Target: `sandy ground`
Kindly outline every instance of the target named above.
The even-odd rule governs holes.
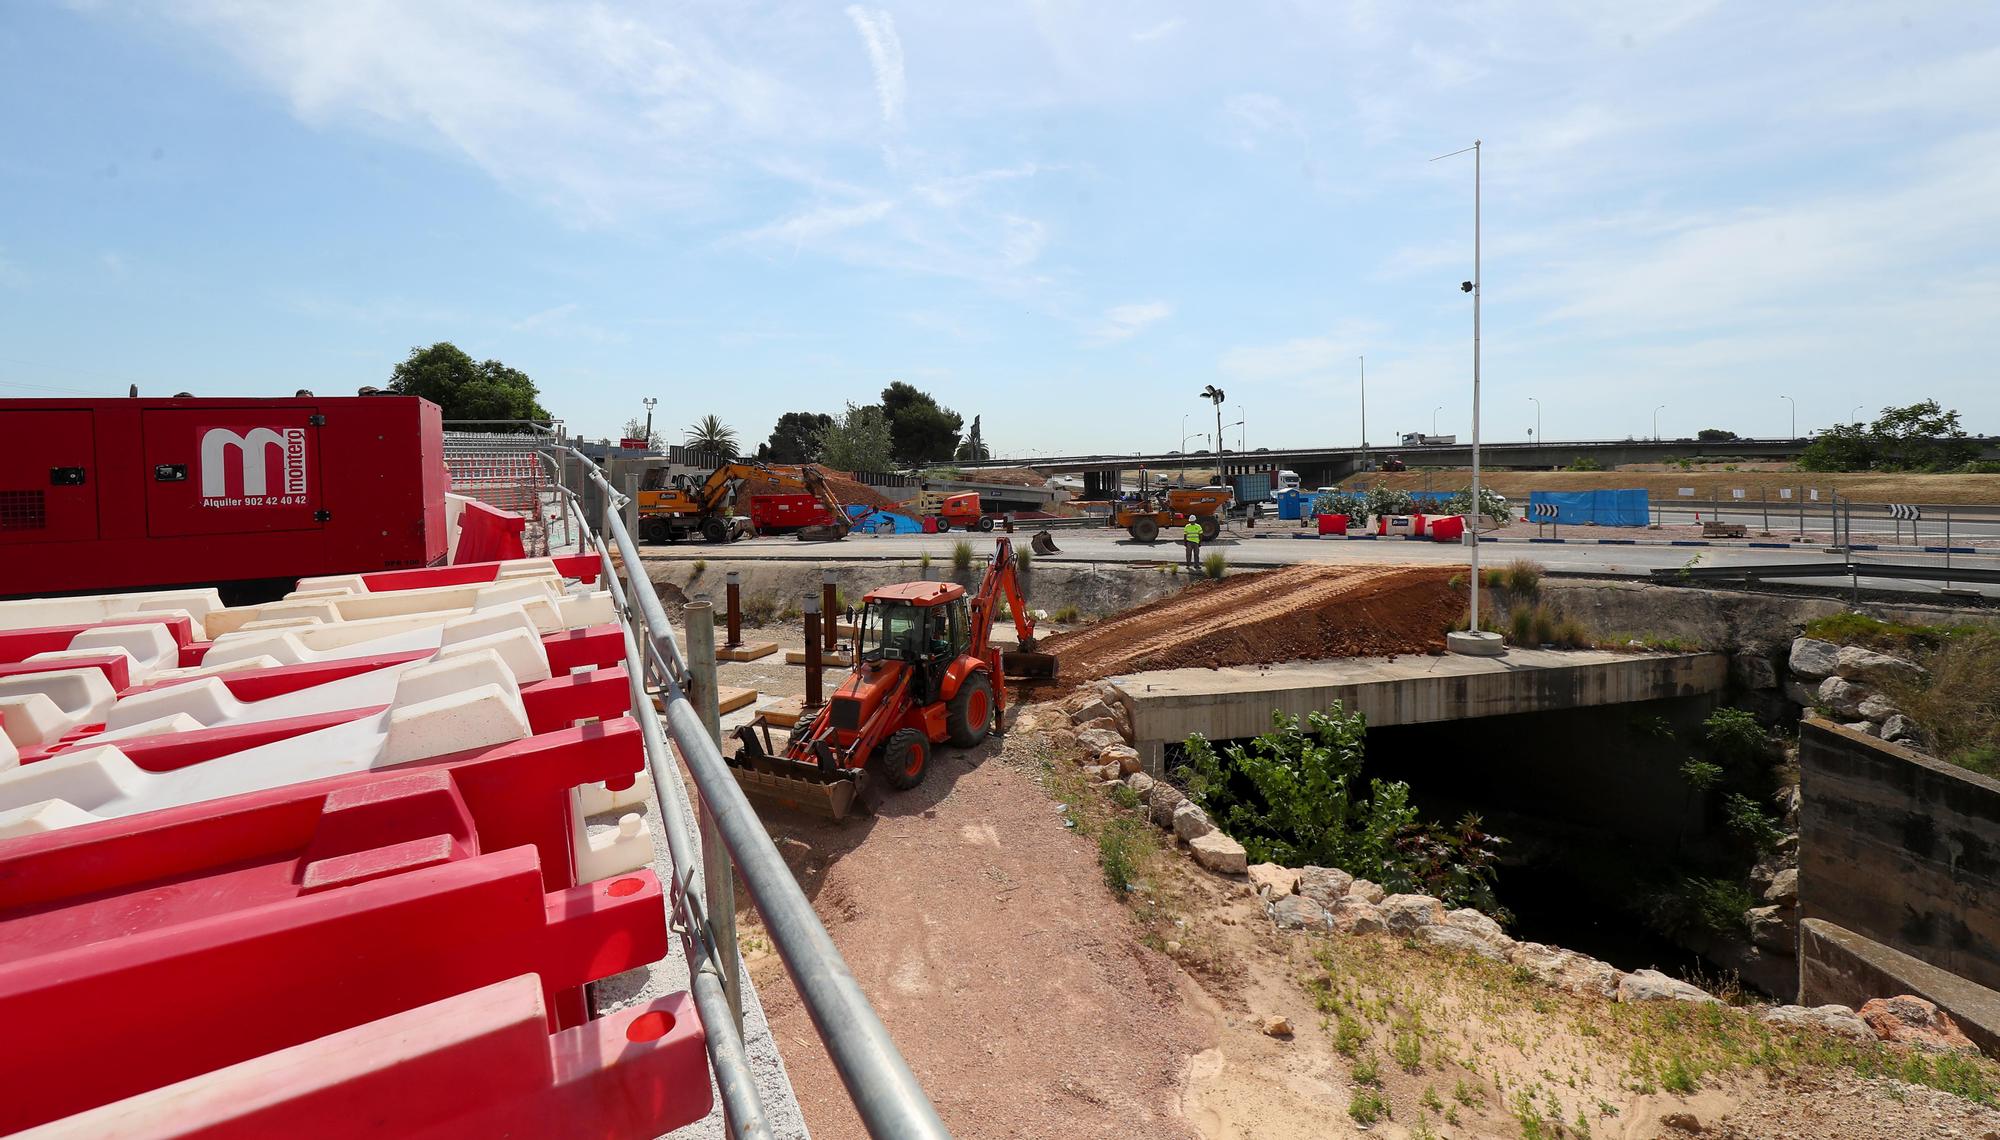
[[[1206,1030],[1172,961],[1143,945],[1121,909],[1109,904],[1092,844],[1068,831],[1023,756],[1003,757],[1000,740],[970,750],[939,749],[924,785],[892,797],[877,815],[834,824],[789,819],[773,822],[772,833],[794,854],[802,882],[857,978],[955,1136],[968,1138],[1193,1137],[1178,1109],[1184,1060],[1201,1047]],[[827,1140],[865,1136],[776,957],[752,949],[749,960],[815,1136]]]

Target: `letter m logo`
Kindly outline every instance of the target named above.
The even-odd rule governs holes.
[[[208,500],[230,496],[231,468],[240,473],[241,494],[249,498],[273,494],[300,495],[307,493],[307,471],[305,463],[306,432],[301,428],[254,428],[243,434],[229,428],[212,428],[204,432],[200,446],[201,497]],[[271,452],[275,448],[282,487],[274,490],[271,485]]]

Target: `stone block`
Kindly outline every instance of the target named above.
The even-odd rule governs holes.
[[[1247,858],[1245,850],[1240,843],[1219,831],[1208,831],[1189,840],[1189,847],[1197,863],[1211,871],[1221,874],[1236,875],[1244,874],[1247,868]]]

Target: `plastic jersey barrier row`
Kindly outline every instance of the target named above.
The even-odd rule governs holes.
[[[557,606],[568,594],[553,574],[509,579],[491,583],[426,587],[394,592],[374,593],[323,591],[293,595],[283,600],[230,608],[210,613],[204,625],[212,640],[252,625],[275,629],[277,623],[313,622],[335,624],[373,619],[434,614],[440,617],[485,609],[517,601],[527,605]]]
[[[123,627],[161,627],[177,649],[198,642],[192,620],[186,613],[157,616],[132,616],[88,623],[65,623],[0,630],[0,662],[13,663],[26,661],[36,654],[82,648],[101,647],[110,644],[124,645],[128,639],[120,636]]]
[[[199,664],[212,665],[249,660],[262,665],[289,664],[433,648],[513,628],[523,628],[539,635],[605,624],[614,619],[606,596],[592,595],[563,598],[560,603],[512,601],[478,611],[376,618],[349,622],[293,625],[280,628],[239,630],[219,637],[200,651]]]
[[[553,1022],[581,1023],[580,986],[659,959],[667,948],[662,887],[649,871],[547,893],[534,847],[476,852],[462,805],[444,796],[361,786],[327,799],[318,834],[303,854],[192,878],[151,878],[124,891],[75,896],[68,906],[43,906],[0,927],[8,952],[0,971],[0,1070],[8,1074],[9,1094],[0,1098],[0,1132],[36,1125],[516,976],[535,974],[552,1012],[566,999],[574,1014]],[[400,808],[421,816],[415,838],[374,848],[370,816]],[[148,1043],[107,1063],[103,1034],[113,1026],[120,1040]],[[72,861],[41,872],[71,886],[91,875]]]
[[[389,707],[386,703],[368,706],[305,711],[252,708],[248,714],[225,718],[211,724],[185,712],[177,712],[158,725],[160,730],[137,735],[112,734],[88,735],[62,741],[46,749],[22,750],[20,763],[35,763],[73,748],[86,748],[98,743],[112,743],[139,768],[152,772],[168,771],[379,714]],[[583,720],[606,720],[629,713],[629,689],[622,664],[612,667],[525,685],[519,691],[531,734],[553,732]],[[393,695],[393,686],[382,696]]]
[[[544,558],[466,563],[437,567],[347,575],[324,576],[300,579],[297,588],[299,592],[336,588],[360,592],[384,592],[426,587],[490,582],[517,574],[549,571],[562,578],[593,585],[598,579],[599,567],[596,555],[566,555]]]
[[[670,995],[553,1035],[547,1034],[535,980],[517,977],[94,1109],[24,1134],[24,1140],[136,1140],[166,1136],[212,1140],[348,1140],[363,1127],[356,1106],[367,1106],[366,1126],[377,1134],[438,1140],[481,1140],[501,1136],[569,1137],[578,1140],[625,1140],[657,1136],[705,1117],[711,1103],[702,1029],[687,993]]]
[[[95,625],[122,616],[143,620],[149,611],[180,611],[190,617],[195,637],[203,637],[202,620],[210,611],[223,608],[219,593],[215,588],[105,594],[52,598],[28,598],[0,601],[0,631],[51,625]]]
[[[0,814],[15,811],[52,799],[101,817],[122,816],[323,777],[379,769],[506,743],[530,736],[526,712],[513,677],[496,653],[482,651],[424,665],[402,674],[392,706],[378,716],[336,725],[169,772],[146,772],[110,744],[74,749],[43,761],[0,772]]]

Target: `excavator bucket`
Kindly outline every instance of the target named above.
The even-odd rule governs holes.
[[[1054,543],[1049,531],[1045,529],[1035,533],[1030,539],[1030,549],[1037,555],[1048,555],[1060,553],[1060,549]]]
[[[861,797],[869,780],[865,772],[842,770],[774,755],[766,747],[768,736],[760,741],[757,730],[763,726],[761,721],[736,729],[736,735],[742,747],[728,759],[732,773],[746,796],[758,806],[803,813],[839,821],[852,815],[859,801],[865,811],[869,805]]]

